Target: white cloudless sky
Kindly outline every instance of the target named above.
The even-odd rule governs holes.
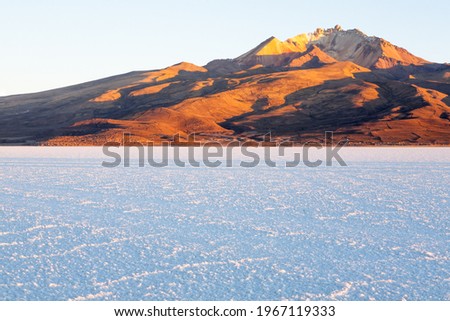
[[[232,58],[244,53],[272,35],[284,40],[300,33],[311,32],[318,27],[327,28],[339,24],[345,29],[357,28],[369,35],[376,35],[407,49],[414,54],[434,62],[450,62],[450,0],[402,1],[387,0],[369,1],[343,0],[339,1],[265,0],[190,0],[166,0],[162,1],[140,0],[92,0],[64,1],[0,0],[0,95],[7,95],[45,90],[88,81],[135,70],[159,69],[183,61],[203,65],[216,58]]]

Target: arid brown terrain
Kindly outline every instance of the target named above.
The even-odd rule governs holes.
[[[300,143],[313,140],[323,140],[324,131],[334,131],[336,139],[348,139],[351,145],[450,145],[450,65],[428,62],[380,38],[367,36],[358,30],[343,30],[338,26],[331,29],[318,29],[313,33],[300,35],[284,41],[271,37],[252,50],[234,59],[215,60],[202,67],[184,62],[161,70],[133,72],[74,86],[33,94],[0,97],[0,145],[101,145],[110,141],[122,143],[123,133],[130,133],[133,141],[156,141],[166,140],[178,133],[183,137],[194,132],[199,140],[224,140],[244,139],[258,141],[269,131],[277,141],[287,140]]]

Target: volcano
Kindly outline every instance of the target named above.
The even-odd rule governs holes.
[[[379,37],[368,36],[356,29],[345,30],[338,26],[328,29],[319,28],[311,33],[297,35],[284,41],[271,37],[237,58],[213,60],[203,67],[184,62],[160,70],[138,71],[77,85],[39,93],[0,97],[0,145],[61,145],[65,146],[100,145],[110,142],[122,143],[124,133],[128,133],[131,140],[141,142],[161,142],[177,134],[184,138],[195,133],[197,139],[206,141],[261,140],[269,131],[275,140],[299,143],[323,140],[324,131],[334,131],[335,138],[348,140],[350,145],[450,145],[450,65],[427,61]]]

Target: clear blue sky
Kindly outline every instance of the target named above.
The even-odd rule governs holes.
[[[285,0],[272,1],[260,0],[199,0],[195,1],[167,0],[156,1],[144,0],[127,0],[25,1],[0,0],[0,95],[39,91],[74,84],[130,71],[162,68],[181,61],[188,61],[202,66],[212,59],[235,57],[255,46],[272,35],[284,39],[300,33],[313,31],[318,27],[332,27],[338,23],[345,29],[357,28],[369,35],[380,36],[428,60],[439,62],[450,62],[450,0],[404,1],[387,0],[369,1]]]

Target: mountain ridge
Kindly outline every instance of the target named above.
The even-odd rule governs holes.
[[[344,61],[348,60],[356,63],[364,67],[371,68],[387,69],[399,64],[404,65],[421,65],[429,62],[421,58],[414,56],[405,49],[394,45],[384,39],[372,36],[368,36],[358,29],[344,30],[338,24],[333,28],[326,29],[318,28],[312,33],[304,33],[288,39],[284,41],[272,36],[248,52],[234,59],[239,64],[247,66],[257,63],[262,63],[265,65],[272,65],[278,63],[264,58],[266,56],[281,56],[279,55],[295,56],[295,53],[304,53],[312,46],[318,47],[325,53],[339,61]]]

